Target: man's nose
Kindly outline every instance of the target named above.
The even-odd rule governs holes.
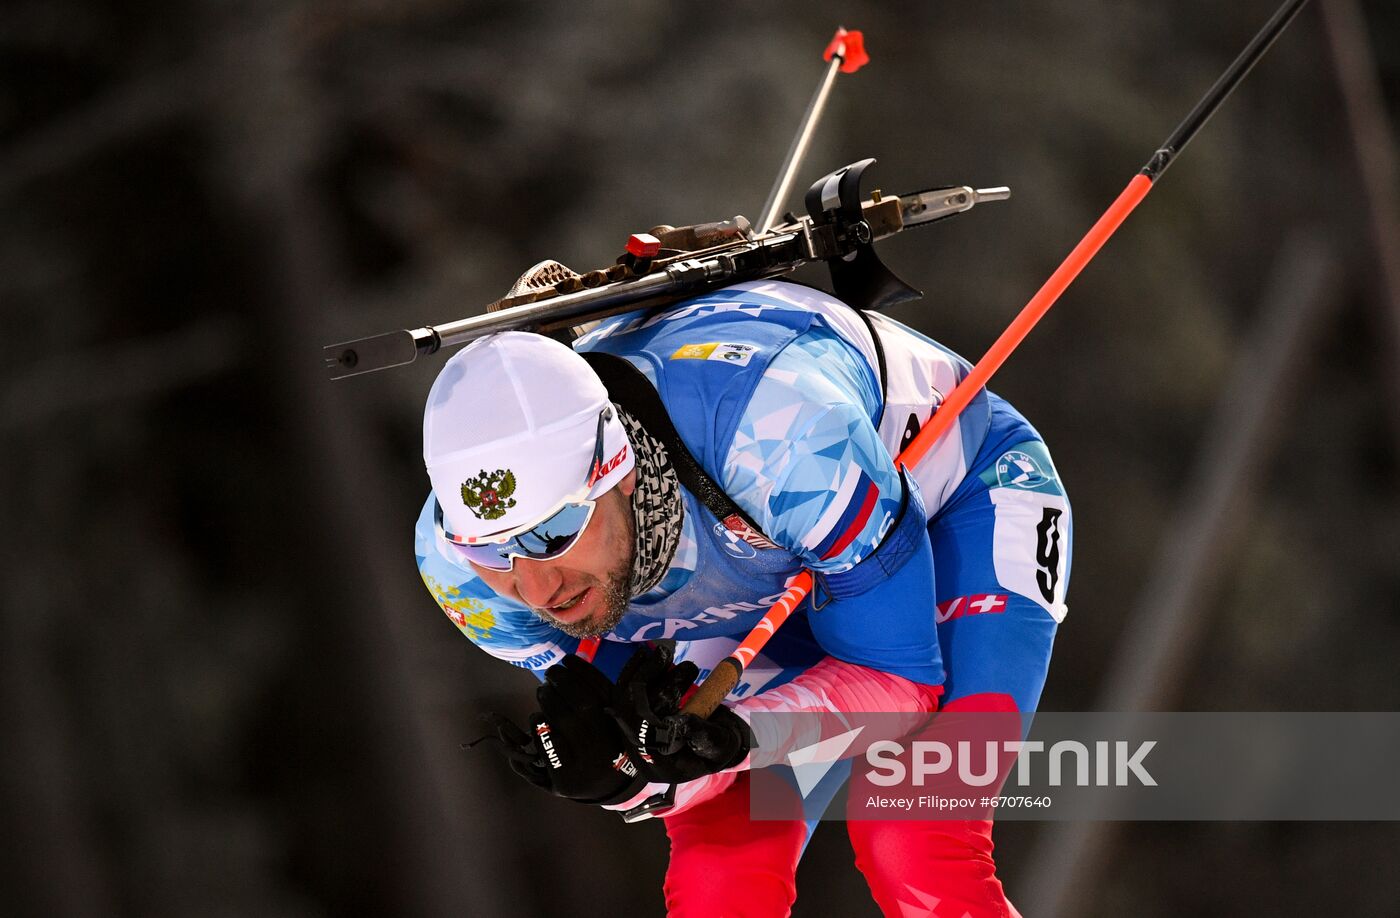
[[[522,601],[537,609],[545,608],[549,602],[557,593],[562,579],[559,573],[550,563],[528,559],[516,558],[514,566],[516,591]]]

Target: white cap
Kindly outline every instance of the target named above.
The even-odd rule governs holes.
[[[633,469],[634,457],[623,427],[601,381],[579,354],[560,342],[532,333],[504,332],[474,341],[449,359],[430,389],[424,419],[424,462],[450,532],[470,539],[515,531],[540,521],[568,497],[579,494],[593,475],[602,472],[587,493],[591,499],[604,493]],[[600,414],[606,409],[601,469],[593,470]]]

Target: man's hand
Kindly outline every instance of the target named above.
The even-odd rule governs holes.
[[[502,715],[493,713],[482,716],[492,725],[502,743],[511,768],[529,782],[559,796],[585,803],[610,804],[621,802],[638,793],[646,782],[628,756],[628,747],[613,718],[605,710],[613,692],[613,685],[599,670],[577,656],[568,655],[563,662],[550,668],[536,694],[540,709],[528,719],[528,734]]]
[[[647,780],[666,783],[681,783],[722,771],[743,761],[752,745],[748,725],[731,710],[721,705],[708,719],[680,713],[680,700],[695,682],[699,669],[689,660],[673,667],[674,641],[665,641],[639,648],[621,671],[611,707],[607,709],[622,729],[630,745],[633,760]]]

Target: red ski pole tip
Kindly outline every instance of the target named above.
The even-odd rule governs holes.
[[[869,56],[864,47],[863,33],[859,31],[849,31],[839,26],[835,34],[823,55],[823,60],[829,62],[836,54],[842,57],[841,73],[855,73],[869,61]]]
[[[656,257],[660,249],[660,240],[652,234],[639,233],[630,235],[626,245],[626,251],[635,257],[642,258]]]

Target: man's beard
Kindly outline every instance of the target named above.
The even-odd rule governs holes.
[[[626,587],[630,579],[631,562],[620,572],[611,572],[602,587],[604,606],[601,613],[576,622],[568,623],[556,620],[551,617],[541,616],[550,624],[567,635],[577,638],[600,637],[612,631],[626,613],[630,600]]]
[[[603,597],[603,607],[600,613],[572,623],[558,621],[536,609],[535,614],[567,635],[576,638],[601,637],[612,631],[626,613],[630,600],[630,586],[636,554],[635,527],[630,510],[624,515],[625,525],[624,538],[619,540],[620,544],[614,546],[619,559],[618,564],[606,574],[599,587]]]

